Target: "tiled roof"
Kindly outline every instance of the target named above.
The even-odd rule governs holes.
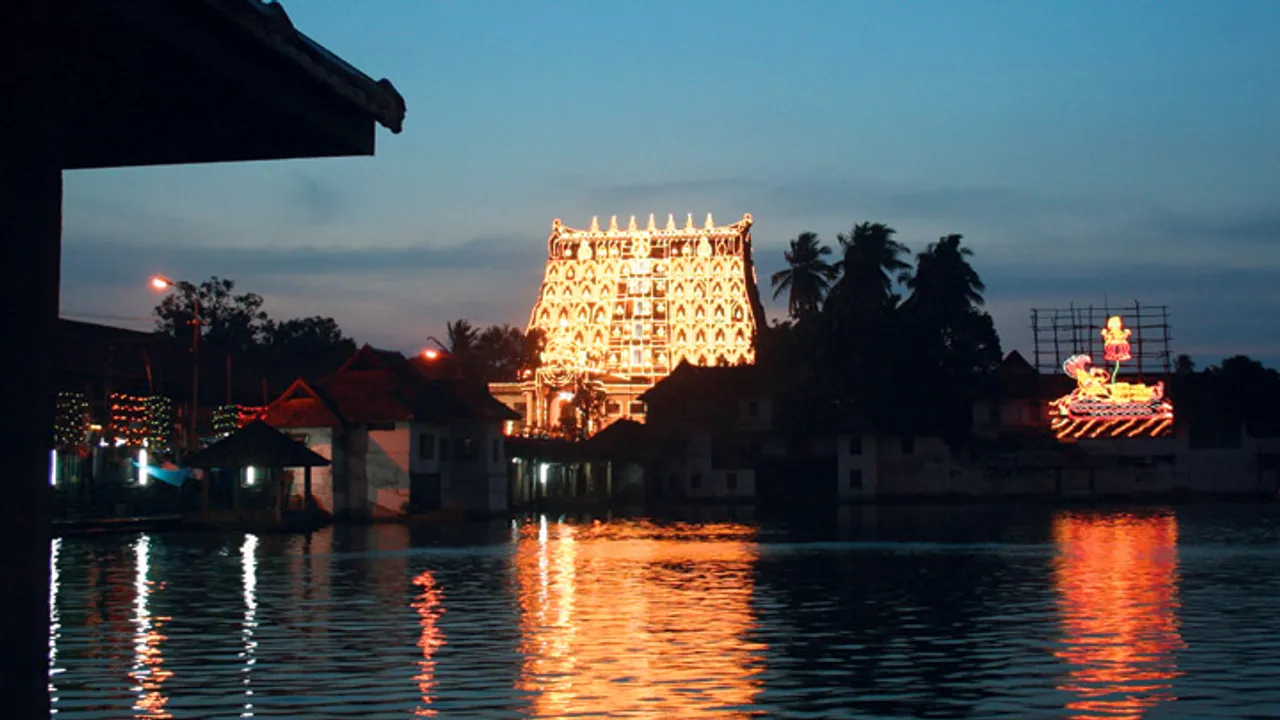
[[[406,112],[404,99],[387,79],[374,80],[317,43],[294,27],[282,5],[261,0],[203,0],[251,34],[264,44],[290,59],[340,95],[369,113],[375,120],[395,133],[401,132]]]
[[[418,365],[398,353],[376,349],[366,345],[359,350],[334,374],[309,385],[300,381],[268,408],[269,423],[282,427],[301,427],[410,421],[443,422],[461,419],[474,419],[499,421],[519,419],[519,415],[495,399],[482,384],[459,379],[432,379]]]

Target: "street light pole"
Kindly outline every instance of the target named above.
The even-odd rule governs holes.
[[[190,294],[193,305],[193,314],[190,322],[193,330],[191,347],[192,363],[192,378],[191,403],[188,426],[187,445],[188,450],[198,449],[197,423],[199,380],[199,348],[202,321],[198,287],[188,282],[175,282],[161,275],[151,277],[151,284],[154,289],[163,291],[175,288],[191,288]]]

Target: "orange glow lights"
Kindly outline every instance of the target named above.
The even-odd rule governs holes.
[[[1181,674],[1176,665],[1176,653],[1184,646],[1178,626],[1177,560],[1177,519],[1171,515],[1099,514],[1064,514],[1054,519],[1053,532],[1058,552],[1054,571],[1063,647],[1054,654],[1067,665],[1066,679],[1057,688],[1075,696],[1065,705],[1072,718],[1109,718],[1137,720],[1158,704],[1174,700],[1172,683]]]
[[[752,607],[755,560],[754,533],[749,527],[729,525],[680,528],[637,522],[612,522],[581,525],[547,522],[545,515],[540,522],[521,525],[516,542],[515,569],[524,660],[516,688],[529,696],[534,717],[598,716],[691,718],[696,717],[743,718],[755,716],[747,709],[760,693],[764,646],[750,637],[756,622]]]
[[[170,280],[161,275],[157,275],[150,278],[150,283],[153,289],[160,291],[166,290],[174,286],[174,283]]]
[[[1150,385],[1139,383],[1117,382],[1119,363],[1131,357],[1128,339],[1130,333],[1118,316],[1109,319],[1107,328],[1102,331],[1105,344],[1105,358],[1116,363],[1115,373],[1092,366],[1092,358],[1087,355],[1073,355],[1063,365],[1064,372],[1077,381],[1077,386],[1071,393],[1050,402],[1051,427],[1059,441],[1069,442],[1085,438],[1157,437],[1169,433],[1173,422],[1173,405],[1165,396],[1163,382]]]
[[[430,348],[423,350],[421,354],[425,359],[430,360],[434,360],[438,358],[440,354],[438,350]]]

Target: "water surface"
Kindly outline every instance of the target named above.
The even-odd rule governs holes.
[[[1280,514],[1274,506],[1201,509],[1069,512],[1040,509],[847,508],[835,526],[784,528],[734,522],[574,521],[546,517],[444,530],[387,525],[331,528],[310,536],[169,534],[56,539],[52,552],[50,691],[59,718],[360,717],[767,717],[1180,718],[1280,716],[1280,578]]]

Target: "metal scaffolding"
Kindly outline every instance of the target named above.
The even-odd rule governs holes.
[[[1149,373],[1169,374],[1172,370],[1173,359],[1170,349],[1170,331],[1168,307],[1164,305],[1142,305],[1136,298],[1130,305],[1112,306],[1105,302],[1101,307],[1071,305],[1065,308],[1035,308],[1031,310],[1034,355],[1033,364],[1040,372],[1058,372],[1064,361],[1074,355],[1086,354],[1098,361],[1103,348],[1101,331],[1109,317],[1117,314],[1123,318],[1125,326],[1132,330],[1131,343],[1132,361],[1138,375]]]

